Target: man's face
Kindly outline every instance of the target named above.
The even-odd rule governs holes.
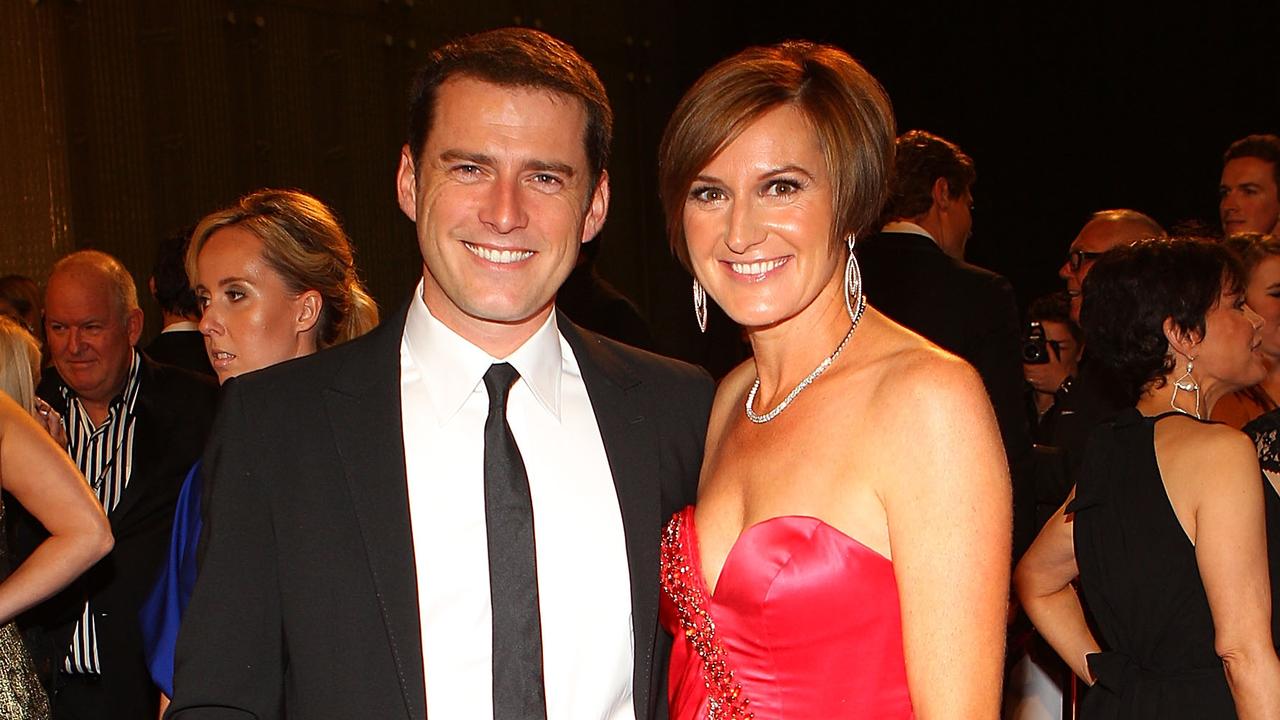
[[[1081,301],[1081,288],[1085,278],[1097,258],[1108,250],[1123,244],[1127,244],[1145,238],[1144,229],[1133,223],[1122,221],[1096,219],[1087,223],[1071,244],[1068,253],[1068,259],[1061,267],[1058,274],[1065,281],[1070,298],[1071,318],[1079,324]]]
[[[1223,169],[1219,188],[1220,204],[1220,217],[1225,235],[1229,235],[1243,232],[1274,233],[1280,220],[1280,198],[1276,184],[1274,164],[1255,157],[1240,157],[1228,161]]]
[[[132,360],[132,349],[142,333],[142,314],[140,310],[127,311],[122,308],[104,274],[91,268],[73,266],[56,272],[50,278],[46,294],[45,322],[48,346],[53,363],[67,385],[87,402],[97,404],[109,403],[123,388]]]
[[[434,119],[420,158],[412,159],[407,148],[402,153],[397,185],[400,208],[415,222],[424,265],[424,300],[433,314],[457,333],[486,349],[513,349],[539,327],[551,310],[557,290],[574,266],[581,243],[593,238],[603,224],[608,206],[607,176],[592,184],[584,142],[587,113],[579,99],[552,91],[499,85],[457,76],[442,83],[436,94]]]

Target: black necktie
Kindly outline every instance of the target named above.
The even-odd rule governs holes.
[[[506,408],[509,391],[519,374],[509,363],[493,364],[483,378],[490,400],[485,429],[484,473],[485,501],[492,612],[493,680],[493,713],[495,720],[534,720],[546,718],[546,711],[532,503],[525,466],[506,419]]]

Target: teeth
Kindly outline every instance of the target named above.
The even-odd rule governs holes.
[[[530,257],[535,253],[530,251],[495,250],[464,242],[464,246],[473,253],[487,261],[499,264],[508,264],[522,261]]]
[[[760,275],[768,272],[786,263],[788,258],[779,259],[746,263],[729,263],[733,272],[744,275]]]
[[[219,360],[223,360],[230,359],[235,357],[233,354],[225,352],[219,351],[214,352],[214,359]]]

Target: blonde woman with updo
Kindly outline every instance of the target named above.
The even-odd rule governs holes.
[[[378,309],[357,275],[351,243],[331,210],[316,198],[296,190],[263,189],[245,196],[233,205],[208,215],[196,227],[186,254],[186,268],[202,314],[199,327],[205,337],[206,349],[219,382],[337,345],[367,332],[378,323]],[[168,564],[141,615],[149,667],[166,705],[173,692],[173,655],[180,621],[195,582],[195,548],[201,529],[199,462],[188,475],[178,501]]]
[[[13,618],[62,589],[111,550],[114,541],[102,508],[67,454],[36,419],[49,411],[46,405],[37,410],[34,388],[40,361],[39,342],[17,322],[0,315],[0,427],[0,488],[9,493],[49,531],[50,535],[22,564],[0,582],[0,716],[9,720],[31,720],[49,718],[49,702],[35,674],[30,658]],[[0,505],[0,563],[7,563],[3,529],[4,508]]]

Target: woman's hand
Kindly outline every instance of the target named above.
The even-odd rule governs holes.
[[[1071,583],[1078,575],[1073,538],[1073,515],[1067,513],[1066,508],[1076,496],[1073,488],[1066,501],[1046,524],[1019,563],[1014,574],[1014,585],[1020,601],[1037,630],[1063,659],[1077,676],[1091,685],[1093,681],[1086,659],[1088,654],[1099,652],[1100,646],[1088,627],[1078,595]]]
[[[67,437],[61,415],[42,399],[37,397],[35,401],[36,412],[35,416],[37,420],[59,446],[66,448],[68,443]]]

